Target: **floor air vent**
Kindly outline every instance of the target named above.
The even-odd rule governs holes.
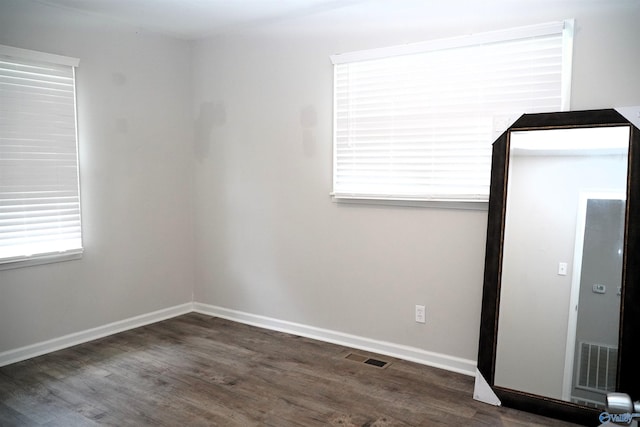
[[[390,365],[390,362],[372,358],[358,354],[354,353],[349,353],[345,358],[353,361],[370,365],[376,367],[381,368],[385,368]]]
[[[577,382],[577,387],[583,389],[604,394],[615,390],[618,353],[617,347],[584,342],[580,342],[579,376]]]

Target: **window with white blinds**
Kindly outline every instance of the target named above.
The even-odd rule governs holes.
[[[463,202],[484,202],[488,201],[492,142],[511,122],[523,113],[546,112],[568,110],[569,104],[573,20],[560,22],[519,28],[464,37],[335,55],[331,57],[334,67],[334,149],[333,196],[337,199],[376,199]]]
[[[75,67],[79,64],[76,59],[4,46],[0,46],[0,266],[22,265],[39,260],[55,260],[78,256],[82,251],[75,95]]]

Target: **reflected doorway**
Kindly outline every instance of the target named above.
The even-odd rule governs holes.
[[[571,401],[582,405],[604,409],[607,392],[615,391],[618,354],[618,337],[621,294],[622,247],[624,239],[624,226],[625,204],[624,195],[616,194],[603,195],[583,194],[580,199],[579,213],[576,232],[576,247],[571,302],[573,316],[570,316],[567,349],[567,363],[565,377],[565,393],[569,392]]]

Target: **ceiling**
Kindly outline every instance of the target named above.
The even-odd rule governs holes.
[[[343,26],[349,31],[368,30],[368,34],[384,29],[391,31],[412,25],[416,28],[457,26],[462,21],[470,28],[475,28],[472,23],[481,20],[483,24],[478,26],[478,31],[487,28],[499,28],[507,23],[526,22],[521,18],[536,14],[540,11],[554,11],[557,16],[570,17],[575,9],[598,11],[608,7],[638,7],[640,0],[404,0],[32,0],[52,7],[113,20],[146,31],[164,34],[178,39],[195,40],[272,24],[277,25],[285,21],[317,14],[319,28],[324,28],[323,19],[328,19],[333,27]],[[356,29],[351,22],[357,22]],[[330,13],[339,9],[339,13]]]
[[[150,31],[161,33],[182,39],[194,40],[248,27],[340,8],[362,2],[366,0],[36,0],[50,6],[106,17]]]

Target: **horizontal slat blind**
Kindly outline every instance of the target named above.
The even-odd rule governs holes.
[[[560,111],[563,105],[563,56],[562,24],[556,32],[523,38],[521,30],[516,39],[394,56],[335,64],[334,97],[334,196],[340,198],[369,198],[450,201],[484,201],[488,200],[491,156],[495,120],[501,117],[516,117],[525,112]]]
[[[0,49],[0,263],[23,260],[38,256],[82,251],[76,131],[74,66],[61,65],[21,56],[11,55]]]

